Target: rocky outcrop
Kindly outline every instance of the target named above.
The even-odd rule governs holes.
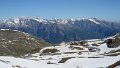
[[[107,45],[107,47],[112,48],[114,48],[120,46],[120,35],[118,34],[116,35],[115,36],[115,37],[111,39],[107,39],[106,41]]]

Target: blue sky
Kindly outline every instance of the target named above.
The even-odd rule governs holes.
[[[31,16],[33,16],[45,18],[96,18],[108,20],[118,21],[119,20],[120,22],[120,0],[0,0],[0,19],[7,19],[13,17]]]

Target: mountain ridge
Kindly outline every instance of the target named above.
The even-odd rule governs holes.
[[[105,37],[111,36],[119,32],[120,32],[120,23],[109,22],[104,20],[98,20],[97,18],[83,19],[51,19],[53,20],[47,19],[31,18],[20,18],[16,19],[9,19],[5,21],[0,21],[0,29],[9,29],[18,30],[24,32],[29,33],[35,36],[43,39],[48,42],[53,43],[60,43],[64,41],[77,41],[87,39],[106,38]]]

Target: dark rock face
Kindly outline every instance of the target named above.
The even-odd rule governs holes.
[[[113,38],[115,39],[107,39],[107,43],[106,41],[107,44],[107,47],[112,48],[114,48],[120,46],[120,36],[118,35],[117,35]]]
[[[64,41],[77,41],[87,39],[103,38],[106,37],[111,36],[119,32],[120,32],[120,24],[118,23],[109,22],[105,21],[98,20],[94,18],[95,19],[80,19],[82,20],[77,19],[73,20],[71,19],[67,19],[63,20],[63,19],[48,20],[44,19],[41,21],[39,21],[35,19],[19,18],[21,19],[11,19],[7,20],[4,22],[5,21],[0,21],[0,29],[10,29],[22,31],[28,33],[29,33],[35,36],[43,39],[48,42],[53,43],[60,43]]]
[[[112,44],[114,42],[112,40],[114,39],[108,39],[107,42],[107,47],[112,48],[115,46]]]

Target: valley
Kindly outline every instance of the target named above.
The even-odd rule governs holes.
[[[64,68],[97,68],[111,68],[111,67],[115,68],[119,68],[120,66],[120,64],[119,63],[115,64],[116,62],[120,60],[120,46],[119,41],[120,35],[119,33],[115,35],[107,38],[101,39],[96,39],[86,40],[78,41],[64,42],[58,45],[52,46],[54,45],[49,46],[45,46],[41,48],[31,50],[30,52],[24,55],[19,57],[11,56],[0,56],[0,66],[3,68],[41,68],[39,67],[46,68]],[[112,41],[109,40],[111,39]],[[117,44],[119,45],[114,45]]]

